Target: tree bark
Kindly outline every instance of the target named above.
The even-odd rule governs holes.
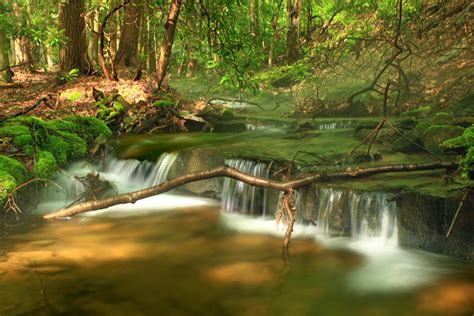
[[[23,65],[22,68],[28,72],[33,72],[34,68],[33,61],[34,63],[33,50],[33,45],[29,37],[24,35],[20,34],[18,38],[15,38],[14,43],[14,49],[15,63]],[[25,20],[26,28],[29,28],[30,23],[29,8],[29,3],[24,8],[14,1],[13,2],[13,11],[16,17],[20,21]],[[26,21],[24,17],[24,16],[26,16]]]
[[[255,37],[258,35],[259,27],[259,0],[249,0],[249,27],[251,36]]]
[[[143,9],[141,0],[132,0],[130,4],[125,9],[125,15],[121,30],[119,47],[114,59],[115,65],[122,64],[126,66],[137,66],[139,61],[138,58],[138,48],[139,38]]]
[[[273,65],[274,52],[275,48],[275,43],[278,39],[280,36],[280,31],[278,28],[278,21],[281,9],[283,2],[283,0],[278,0],[277,6],[276,7],[275,12],[271,20],[271,24],[273,31],[273,33],[270,40],[268,56],[268,67],[272,67]]]
[[[307,175],[299,179],[283,182],[256,177],[242,172],[236,169],[226,166],[221,167],[206,171],[188,174],[180,177],[169,180],[161,184],[145,189],[120,195],[102,200],[91,201],[78,204],[43,216],[44,219],[52,219],[71,216],[81,213],[107,208],[119,204],[134,203],[139,200],[169,191],[180,186],[191,182],[218,177],[229,177],[246,183],[251,185],[285,192],[289,194],[294,190],[305,187],[314,183],[340,179],[352,179],[366,177],[381,173],[400,172],[419,171],[441,169],[453,169],[459,166],[455,163],[447,162],[434,162],[436,163],[390,165],[361,169],[362,168],[329,174],[317,174]]]
[[[160,89],[164,79],[169,62],[170,57],[177,23],[181,5],[181,0],[172,0],[165,25],[165,30],[163,39],[162,44],[160,50],[160,56],[157,69],[156,75],[156,79],[157,89]]]
[[[2,70],[1,77],[2,80],[8,83],[12,83],[13,81],[12,77],[13,73],[10,67],[9,55],[10,45],[9,41],[5,33],[1,29],[0,31],[0,66]]]
[[[85,23],[84,18],[82,15],[84,11],[84,0],[69,0],[67,3],[59,2],[59,29],[64,31],[64,35],[67,36],[68,40],[67,44],[62,46],[59,53],[60,61],[60,67],[63,72],[68,72],[73,69],[78,69],[80,73],[89,74],[92,70],[87,54],[87,49],[85,31]]]
[[[300,25],[301,4],[301,0],[287,0],[287,22],[288,26],[287,35],[287,60],[288,64],[294,63],[299,57],[299,43]]]

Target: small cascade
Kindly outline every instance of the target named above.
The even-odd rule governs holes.
[[[267,211],[267,190],[249,185],[240,181],[228,178],[225,178],[222,193],[222,209],[227,212],[233,212],[235,211],[244,214],[257,215],[261,215],[265,216]],[[268,178],[270,169],[265,163],[236,159],[238,160],[226,160],[226,164],[243,172],[257,177]]]
[[[346,191],[329,188],[321,188],[316,192],[315,213],[308,216],[306,211],[304,216],[308,220],[315,220],[317,224],[317,231],[318,235],[327,236],[350,235],[353,241],[382,246],[387,247],[396,247],[398,244],[398,234],[396,214],[396,203],[392,201],[388,202],[388,194],[381,192],[366,192]]]
[[[160,184],[166,180],[173,165],[177,157],[177,153],[164,153],[159,158],[156,163],[145,161],[141,161],[133,159],[127,160],[122,160],[114,158],[108,159],[106,162],[98,172],[107,179],[116,182],[120,182],[125,184],[129,187],[144,188]]]
[[[352,126],[352,122],[350,121],[340,121],[336,122],[319,123],[318,128],[320,130],[327,130],[338,129],[351,128]]]
[[[112,157],[108,157],[103,164],[96,166],[92,166],[85,162],[78,162],[73,164],[65,170],[57,174],[52,180],[61,187],[61,191],[55,186],[50,186],[42,192],[41,199],[43,201],[42,205],[45,210],[63,207],[71,203],[85,191],[84,187],[81,182],[76,179],[76,177],[84,177],[91,172],[98,172],[101,177],[113,183],[116,188],[118,193],[123,193],[141,189],[162,183],[167,179],[171,168],[177,157],[177,153],[164,153],[155,163],[147,161],[141,161],[133,159],[127,160],[123,160]]]

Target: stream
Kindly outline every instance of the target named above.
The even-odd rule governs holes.
[[[178,190],[142,200],[132,205],[121,205],[59,221],[43,222],[34,217],[16,233],[0,239],[0,315],[339,315],[469,315],[473,312],[474,275],[473,266],[450,257],[399,247],[398,241],[396,202],[387,202],[390,196],[383,192],[358,192],[323,188],[310,194],[312,202],[308,203],[308,193],[298,193],[297,201],[300,211],[290,247],[290,260],[287,266],[281,256],[283,225],[277,225],[273,217],[278,199],[277,194],[225,178],[221,183],[221,198],[198,197],[183,190]],[[119,193],[140,189],[163,182],[183,166],[178,153],[164,153],[154,162],[120,159],[109,156],[104,164],[92,166],[82,161],[73,164],[53,180],[63,189],[51,186],[43,192],[40,204],[33,214],[38,215],[63,207],[84,190],[75,176],[85,176],[92,168],[114,183]],[[269,177],[269,166],[264,163],[232,158],[227,164],[253,175]]]

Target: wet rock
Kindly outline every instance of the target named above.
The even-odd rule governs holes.
[[[445,237],[454,216],[460,201],[461,195],[450,198],[443,198],[426,195],[412,193],[408,193],[401,196],[397,201],[397,212],[399,235],[399,241],[401,245],[422,249],[430,251],[455,256],[467,260],[473,260],[474,250],[474,242],[472,234],[474,230],[474,216],[473,212],[468,212],[474,208],[474,193],[465,202],[449,238]]]
[[[219,167],[224,165],[225,161],[224,157],[210,150],[202,149],[194,149],[192,150],[187,150],[180,153],[178,160],[174,165],[171,176],[177,176],[195,172],[203,171]],[[219,195],[222,189],[222,178],[214,178],[212,179],[204,180],[191,183],[182,186],[182,189],[196,194],[207,195],[212,194]]]

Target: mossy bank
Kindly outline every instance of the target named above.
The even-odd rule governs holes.
[[[32,116],[24,116],[7,120],[0,123],[0,206],[4,203],[9,193],[19,185],[33,178],[46,178],[52,176],[58,168],[69,162],[85,157],[88,153],[89,146],[101,140],[105,140],[113,134],[104,122],[96,118],[92,117],[69,116],[64,118],[46,121]]]

